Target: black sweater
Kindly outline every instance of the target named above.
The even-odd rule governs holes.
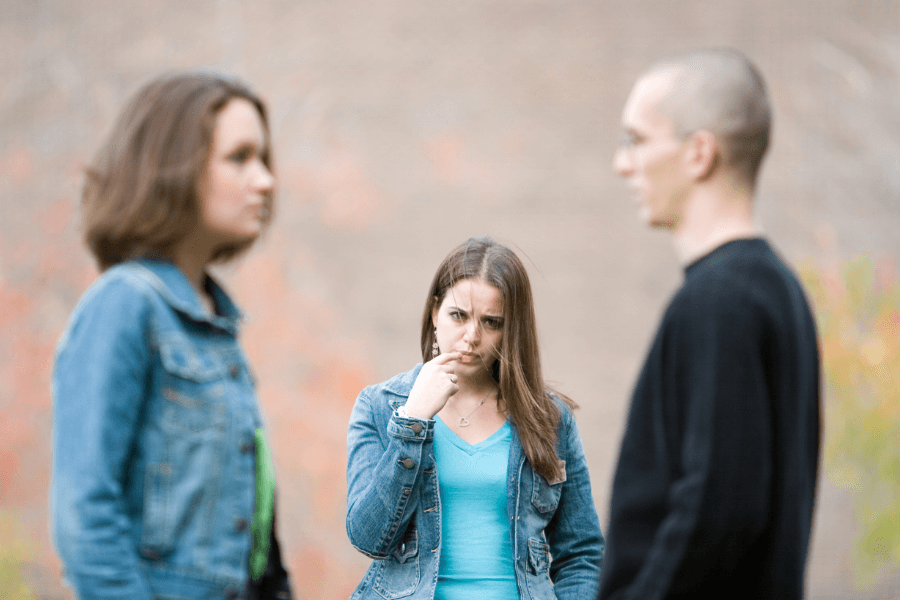
[[[728,242],[686,268],[684,283],[667,308],[634,391],[613,485],[609,525],[599,598],[649,600],[660,598],[800,598],[803,594],[804,569],[811,529],[820,437],[818,348],[814,323],[800,284],[764,239],[751,239]]]

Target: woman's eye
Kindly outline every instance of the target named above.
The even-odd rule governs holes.
[[[464,318],[464,315],[458,311],[452,311],[451,310],[450,315],[453,319],[459,320]]]
[[[496,319],[487,319],[485,322],[486,326],[491,329],[498,329],[500,328],[502,324],[500,320]]]
[[[248,161],[252,157],[253,153],[252,149],[246,148],[242,148],[229,155],[229,159],[230,161],[238,164],[242,164]]]

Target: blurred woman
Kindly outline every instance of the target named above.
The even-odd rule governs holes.
[[[594,505],[582,443],[570,410],[575,404],[547,387],[542,376],[531,288],[525,268],[513,252],[489,238],[476,238],[454,249],[439,267],[429,290],[420,332],[423,363],[383,383],[365,388],[355,402],[348,433],[348,495],[347,532],[354,547],[375,560],[351,598],[470,600],[510,600],[522,598],[582,600],[595,597],[604,542]]]
[[[241,313],[223,289],[206,272],[211,263],[228,261],[250,248],[272,218],[274,184],[266,110],[260,99],[240,82],[208,74],[181,74],[159,78],[141,89],[122,114],[116,127],[88,170],[82,197],[85,239],[103,274],[80,299],[57,348],[53,381],[53,458],[51,500],[54,537],[69,581],[80,598],[164,599],[223,598],[291,598],[274,531],[274,488],[271,458],[247,360],[237,339]]]

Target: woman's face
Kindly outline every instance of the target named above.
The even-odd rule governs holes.
[[[201,228],[212,247],[244,242],[255,239],[261,232],[267,209],[266,198],[273,192],[275,181],[273,176],[262,160],[268,144],[260,114],[252,103],[242,98],[234,98],[227,103],[217,116],[208,161],[200,181]]]
[[[463,355],[456,364],[456,374],[465,376],[482,375],[484,371],[491,373],[492,366],[499,356],[502,339],[503,325],[503,309],[501,292],[495,287],[478,278],[462,280],[448,289],[440,305],[433,310],[432,317],[437,333],[437,342],[442,353],[457,351]]]

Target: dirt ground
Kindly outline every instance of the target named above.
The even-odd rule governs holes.
[[[279,480],[280,526],[299,593],[303,598],[346,599],[369,561],[351,548],[344,532],[344,442],[349,411],[360,388],[408,369],[418,360],[418,329],[428,281],[450,248],[472,235],[490,234],[520,252],[533,279],[546,374],[582,405],[577,415],[590,463],[595,499],[605,523],[609,486],[631,387],[660,314],[682,277],[666,234],[647,231],[609,163],[619,134],[618,114],[633,80],[648,63],[669,52],[705,45],[733,45],[753,57],[768,80],[776,117],[774,140],[757,195],[761,225],[789,262],[834,265],[852,256],[900,257],[900,111],[900,5],[893,1],[813,0],[629,1],[461,0],[451,3],[265,0],[162,0],[151,2],[5,0],[0,36],[0,432],[0,515],[15,515],[29,584],[44,598],[69,598],[47,532],[46,494],[49,470],[49,377],[53,348],[73,305],[96,274],[77,234],[80,175],[126,99],[142,83],[162,71],[211,67],[248,79],[269,102],[280,192],[276,223],[262,243],[240,262],[220,272],[251,316],[243,337],[260,381],[260,397],[272,429]],[[822,478],[808,578],[809,598],[900,598],[900,571],[887,569],[875,583],[858,581],[851,561],[856,503],[853,493],[835,485],[826,473]]]

